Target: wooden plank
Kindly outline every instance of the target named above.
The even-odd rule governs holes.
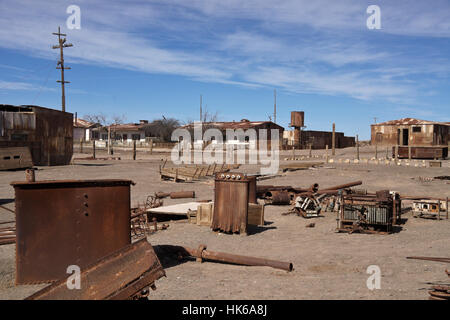
[[[212,222],[213,212],[213,203],[203,203],[198,206],[197,213],[197,225],[207,226],[210,227]]]
[[[253,225],[263,226],[264,224],[264,205],[249,203],[248,206],[248,224]]]
[[[33,167],[33,164],[30,151],[28,147],[10,147],[6,148],[0,148],[0,170],[8,170],[13,169],[28,168]]]

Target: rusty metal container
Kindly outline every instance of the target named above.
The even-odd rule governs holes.
[[[112,180],[69,180],[26,182],[11,182],[15,190],[16,208],[16,284],[25,284],[50,282],[62,279],[67,276],[66,270],[69,265],[77,265],[82,269],[103,257],[130,244],[130,185],[133,181],[127,180],[110,179]]]
[[[299,128],[300,127],[304,127],[304,112],[302,111],[292,111],[291,114],[291,121],[290,126],[293,127]]]
[[[249,191],[249,186],[250,180],[243,173],[230,173],[217,173],[215,177],[215,195],[213,219],[210,227],[214,230],[219,230],[225,232],[238,232],[242,234],[247,234]]]

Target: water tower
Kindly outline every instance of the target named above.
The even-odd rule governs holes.
[[[305,127],[304,124],[304,112],[302,111],[291,111],[291,119],[290,126],[294,128],[294,142],[293,146],[296,148],[300,148],[301,146],[301,129]]]

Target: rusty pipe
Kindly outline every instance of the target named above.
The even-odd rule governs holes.
[[[450,263],[450,258],[431,257],[405,257],[408,259],[413,259],[422,260],[438,262]]]
[[[186,247],[180,247],[190,256],[202,259],[221,262],[250,266],[267,266],[278,269],[289,271],[293,271],[293,264],[289,262],[284,262],[275,260],[271,260],[263,258],[252,257],[220,252],[208,251],[206,249],[206,245],[200,245],[198,249],[194,249]]]
[[[349,188],[354,186],[361,185],[362,183],[362,181],[356,181],[352,182],[335,186],[322,189],[318,190],[318,192],[322,192],[327,191],[336,190]]]
[[[273,190],[266,193],[266,196],[270,198],[270,204],[277,205],[285,205],[290,204],[291,200],[291,196],[290,196],[289,192],[285,191],[277,191]]]
[[[172,199],[191,198],[195,198],[195,191],[181,191],[179,192],[173,192],[169,193],[161,192],[156,193],[156,197],[159,198],[164,198],[169,197]]]

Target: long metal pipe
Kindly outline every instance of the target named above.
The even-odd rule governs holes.
[[[412,259],[423,260],[439,262],[450,263],[450,258],[432,257],[405,257],[408,259]]]
[[[159,198],[165,198],[170,196],[171,199],[190,198],[195,198],[195,191],[181,191],[179,192],[169,192],[171,193],[160,192],[156,193],[156,197]]]
[[[362,181],[356,181],[352,182],[335,186],[331,187],[326,187],[328,188],[321,189],[317,192],[320,192],[318,193],[331,190],[335,190],[344,189],[356,186],[362,184]]]
[[[214,261],[224,262],[250,266],[267,266],[288,271],[293,271],[293,264],[289,262],[285,262],[273,260],[262,258],[253,257],[238,255],[228,253],[209,251],[205,250],[201,250],[201,258]],[[187,252],[193,257],[197,257],[198,251],[199,250],[186,247],[184,247]]]

